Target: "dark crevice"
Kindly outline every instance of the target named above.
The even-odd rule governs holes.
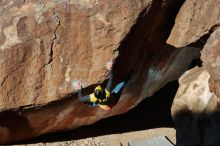
[[[194,66],[202,67],[202,63],[201,59],[197,58],[199,59],[196,59],[192,60],[191,64],[189,69],[196,67]]]
[[[201,36],[199,40],[197,40],[194,42],[188,45],[188,46],[200,48],[203,48],[210,36],[220,25],[220,24],[217,24],[212,27],[211,28],[208,33],[202,36],[202,38]]]
[[[141,68],[143,69],[148,68],[150,60],[157,54],[164,50],[164,46],[166,46],[166,41],[173,27],[175,22],[175,18],[180,8],[186,0],[175,1],[171,1],[165,2],[161,0],[152,1],[150,8],[145,8],[139,15],[136,22],[132,27],[130,31],[123,40],[120,44],[118,49],[119,53],[119,57],[115,60],[114,69],[116,77],[116,80],[122,77],[132,70],[136,72],[143,72],[139,69]],[[129,66],[125,66],[125,64],[129,64]]]
[[[48,62],[47,65],[48,65],[49,63],[50,65],[53,60],[53,51],[55,40],[57,39],[57,35],[56,32],[58,28],[60,25],[60,21],[59,17],[55,12],[54,15],[56,17],[57,21],[57,25],[54,30],[53,32],[54,34],[54,38],[52,40],[50,48],[49,57],[50,57]]]
[[[8,127],[9,131],[14,131],[10,133],[10,136],[14,138],[12,139],[16,141],[20,137],[30,137],[29,133],[30,133],[32,129],[31,128],[28,123],[28,121],[25,116],[20,115],[18,111],[14,111],[12,110],[7,112],[1,113],[0,114],[0,125],[3,127]],[[17,126],[18,125],[20,126]]]
[[[164,39],[166,41],[170,35],[173,28],[175,24],[175,20],[177,15],[178,14],[180,9],[184,3],[186,1],[184,0],[180,0],[176,3],[171,3],[173,4],[169,7],[174,7],[172,12],[170,14],[167,21],[168,22],[170,23],[167,23],[165,28],[167,29],[164,35],[165,36]]]
[[[6,80],[9,76],[9,74],[3,78],[1,83],[1,87],[2,87]]]

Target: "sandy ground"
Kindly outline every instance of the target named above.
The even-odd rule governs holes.
[[[48,143],[50,142],[42,143],[44,142],[32,144],[24,144],[27,146],[128,146],[128,142],[131,141],[133,141],[145,139],[158,136],[167,136],[167,137],[171,142],[175,144],[176,140],[175,137],[175,129],[171,128],[154,128],[156,129],[152,129],[139,131],[128,132],[119,134],[113,134],[102,136],[93,137],[89,138],[75,140],[59,142],[54,142]]]

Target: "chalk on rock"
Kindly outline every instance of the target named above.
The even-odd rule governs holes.
[[[82,88],[83,86],[84,88],[84,86],[80,80],[73,80],[72,83],[72,87],[76,90],[78,90]]]

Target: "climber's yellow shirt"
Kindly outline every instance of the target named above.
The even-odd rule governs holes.
[[[101,108],[105,110],[110,110],[111,108],[112,100],[110,96],[110,92],[109,91],[105,89],[105,98],[103,99],[99,99],[95,97],[94,93],[90,94],[90,102],[96,102],[99,106]]]

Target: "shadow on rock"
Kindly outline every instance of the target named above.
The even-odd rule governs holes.
[[[34,143],[45,142],[51,142],[62,141],[82,139],[90,137],[105,135],[136,131],[162,127],[174,127],[171,116],[171,111],[170,111],[173,99],[175,95],[176,91],[178,87],[178,81],[174,81],[169,83],[165,86],[158,92],[154,96],[146,98],[146,99],[134,108],[128,112],[122,115],[119,115],[104,119],[92,125],[80,127],[80,128],[70,131],[58,133],[45,134],[36,138],[29,140],[20,142],[20,144]]]
[[[21,137],[31,137],[27,134],[32,132],[32,128],[29,125],[28,121],[25,117],[20,114],[19,110],[15,111],[11,110],[7,111],[6,111],[0,114],[0,139],[2,139],[2,141],[8,141],[8,139],[12,139],[17,140],[21,139]],[[18,125],[20,126],[17,126]]]

